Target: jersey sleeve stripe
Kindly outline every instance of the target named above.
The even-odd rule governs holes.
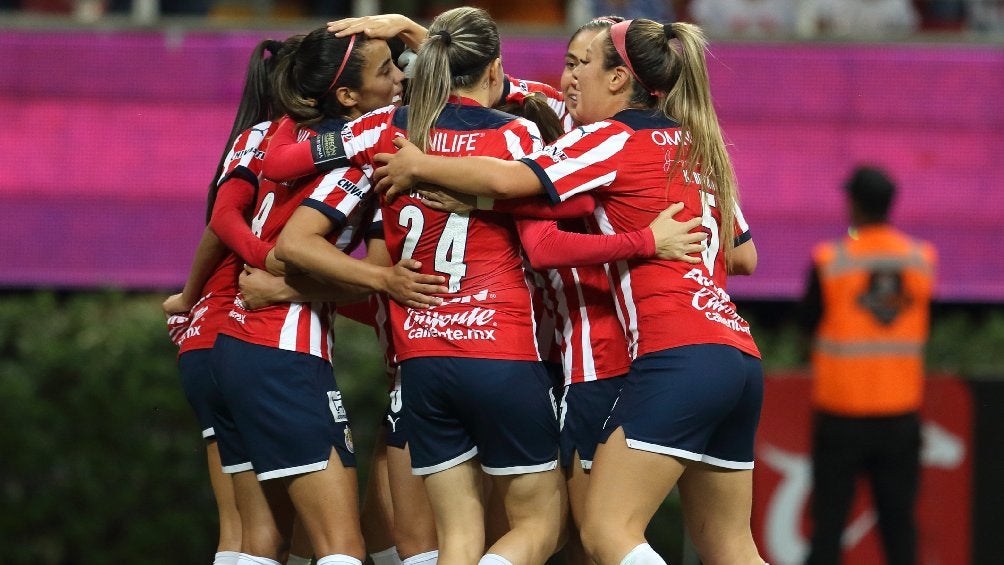
[[[387,129],[388,125],[387,121],[383,121],[373,127],[364,130],[351,139],[346,140],[343,134],[343,142],[345,146],[346,156],[351,159],[375,146],[380,140],[382,136],[382,132]],[[354,159],[354,162],[358,163],[358,159]]]
[[[749,226],[737,201],[734,207],[735,226],[737,235],[734,240],[734,247],[752,239]]]
[[[514,160],[523,158],[527,155],[523,148],[521,140],[517,134],[510,130],[505,130],[503,134],[506,144],[507,149]]]
[[[550,178],[542,167],[536,162],[530,158],[520,158],[519,161],[527,165],[536,176],[541,183],[553,204],[557,204],[561,202],[561,198]]]
[[[736,247],[752,239],[752,235],[750,231],[747,230],[734,238],[734,242],[733,247]]]
[[[259,177],[247,167],[239,164],[237,167],[228,173],[225,173],[218,184],[221,185],[231,178],[236,177],[249,183],[257,189],[259,186]]]
[[[614,155],[621,151],[630,136],[627,132],[621,132],[610,137],[603,141],[595,147],[586,151],[576,158],[572,158],[561,161],[547,168],[548,174],[554,181],[558,181],[567,176],[584,170],[593,165],[605,164]],[[603,182],[597,182],[599,178],[587,183],[590,188],[609,183],[616,175]],[[604,179],[610,175],[604,175],[600,178]]]
[[[338,231],[344,228],[347,222],[347,217],[341,211],[334,207],[322,202],[307,198],[300,205],[314,209],[332,221],[334,225],[333,231]]]

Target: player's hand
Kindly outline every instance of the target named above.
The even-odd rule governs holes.
[[[387,202],[392,202],[398,195],[409,192],[417,181],[415,173],[421,160],[425,155],[420,149],[403,137],[398,137],[393,140],[394,145],[400,149],[395,153],[379,153],[374,156],[375,162],[385,164],[375,170],[374,177],[377,191],[384,194]]]
[[[450,213],[468,213],[476,209],[477,200],[475,196],[458,193],[444,188],[432,185],[419,184],[417,188],[417,192],[422,199],[424,205],[434,210]]]
[[[701,226],[701,217],[695,217],[685,222],[676,221],[673,217],[684,209],[684,203],[677,202],[661,212],[650,225],[655,241],[656,257],[669,260],[677,260],[692,264],[698,264],[702,259],[691,254],[698,254],[705,250],[707,234],[703,231],[691,232]]]
[[[418,309],[423,309],[440,305],[443,300],[435,294],[448,294],[448,288],[444,286],[445,278],[441,276],[422,274],[418,272],[421,267],[421,262],[413,259],[403,259],[395,265],[388,268],[387,275],[383,290],[395,301],[407,307]]]
[[[334,33],[338,37],[343,37],[362,32],[366,37],[376,39],[388,39],[396,37],[404,31],[416,25],[411,19],[399,14],[382,14],[357,17],[345,18],[327,23],[327,30]]]
[[[162,304],[162,309],[166,316],[177,315],[177,314],[186,315],[190,312],[193,305],[185,302],[183,298],[183,293],[177,293],[164,300]]]
[[[240,275],[238,281],[242,299],[246,309],[253,310],[283,301],[280,297],[282,292],[287,288],[283,277],[275,276],[264,270],[246,265]]]

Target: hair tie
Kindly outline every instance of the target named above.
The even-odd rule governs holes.
[[[629,72],[640,85],[652,96],[658,96],[660,92],[650,89],[634,70],[626,50],[626,34],[630,25],[633,20],[625,20],[611,26],[609,31],[612,44],[617,52],[624,62]]]
[[[327,96],[335,86],[339,79],[350,58],[353,49],[357,34],[353,34],[350,39],[341,63],[330,85],[323,95]]]
[[[449,32],[445,30],[442,30],[435,33],[442,39],[445,46],[449,46],[452,42],[452,38]]]
[[[663,24],[663,32],[667,40],[671,40],[676,38],[676,34],[672,27],[672,24]]]
[[[612,25],[618,23],[617,21],[612,18],[608,16],[601,16],[593,19],[591,23],[607,23]]]

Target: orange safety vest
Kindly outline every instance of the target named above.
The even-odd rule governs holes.
[[[814,376],[812,398],[815,408],[830,413],[847,416],[881,416],[902,414],[918,410],[922,401],[924,368],[923,351],[929,330],[929,314],[936,260],[936,250],[928,243],[916,240],[887,225],[874,225],[861,228],[856,236],[818,245],[812,254],[820,281],[823,312],[814,343],[812,361]]]

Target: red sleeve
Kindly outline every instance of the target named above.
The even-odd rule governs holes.
[[[543,197],[537,196],[499,200],[495,200],[491,210],[529,218],[546,219],[562,219],[579,218],[591,214],[595,209],[595,200],[593,196],[587,193],[580,193],[558,204],[553,205]]]
[[[516,222],[522,244],[533,269],[540,269],[598,264],[624,259],[653,257],[655,253],[655,241],[651,230],[647,228],[627,233],[611,235],[588,235],[561,231],[554,220],[517,219]]]
[[[268,145],[262,167],[262,173],[266,178],[278,182],[285,182],[316,173],[313,156],[309,142],[296,142],[296,123],[286,115],[281,120]]]
[[[372,300],[364,300],[356,303],[336,306],[336,310],[338,314],[352,320],[362,324],[374,327],[376,326],[375,315],[375,305]]]
[[[255,186],[240,177],[231,177],[219,187],[217,198],[214,205],[209,226],[225,245],[248,264],[260,269],[265,269],[265,259],[273,244],[263,241],[252,233],[245,216],[245,211],[253,205]]]

